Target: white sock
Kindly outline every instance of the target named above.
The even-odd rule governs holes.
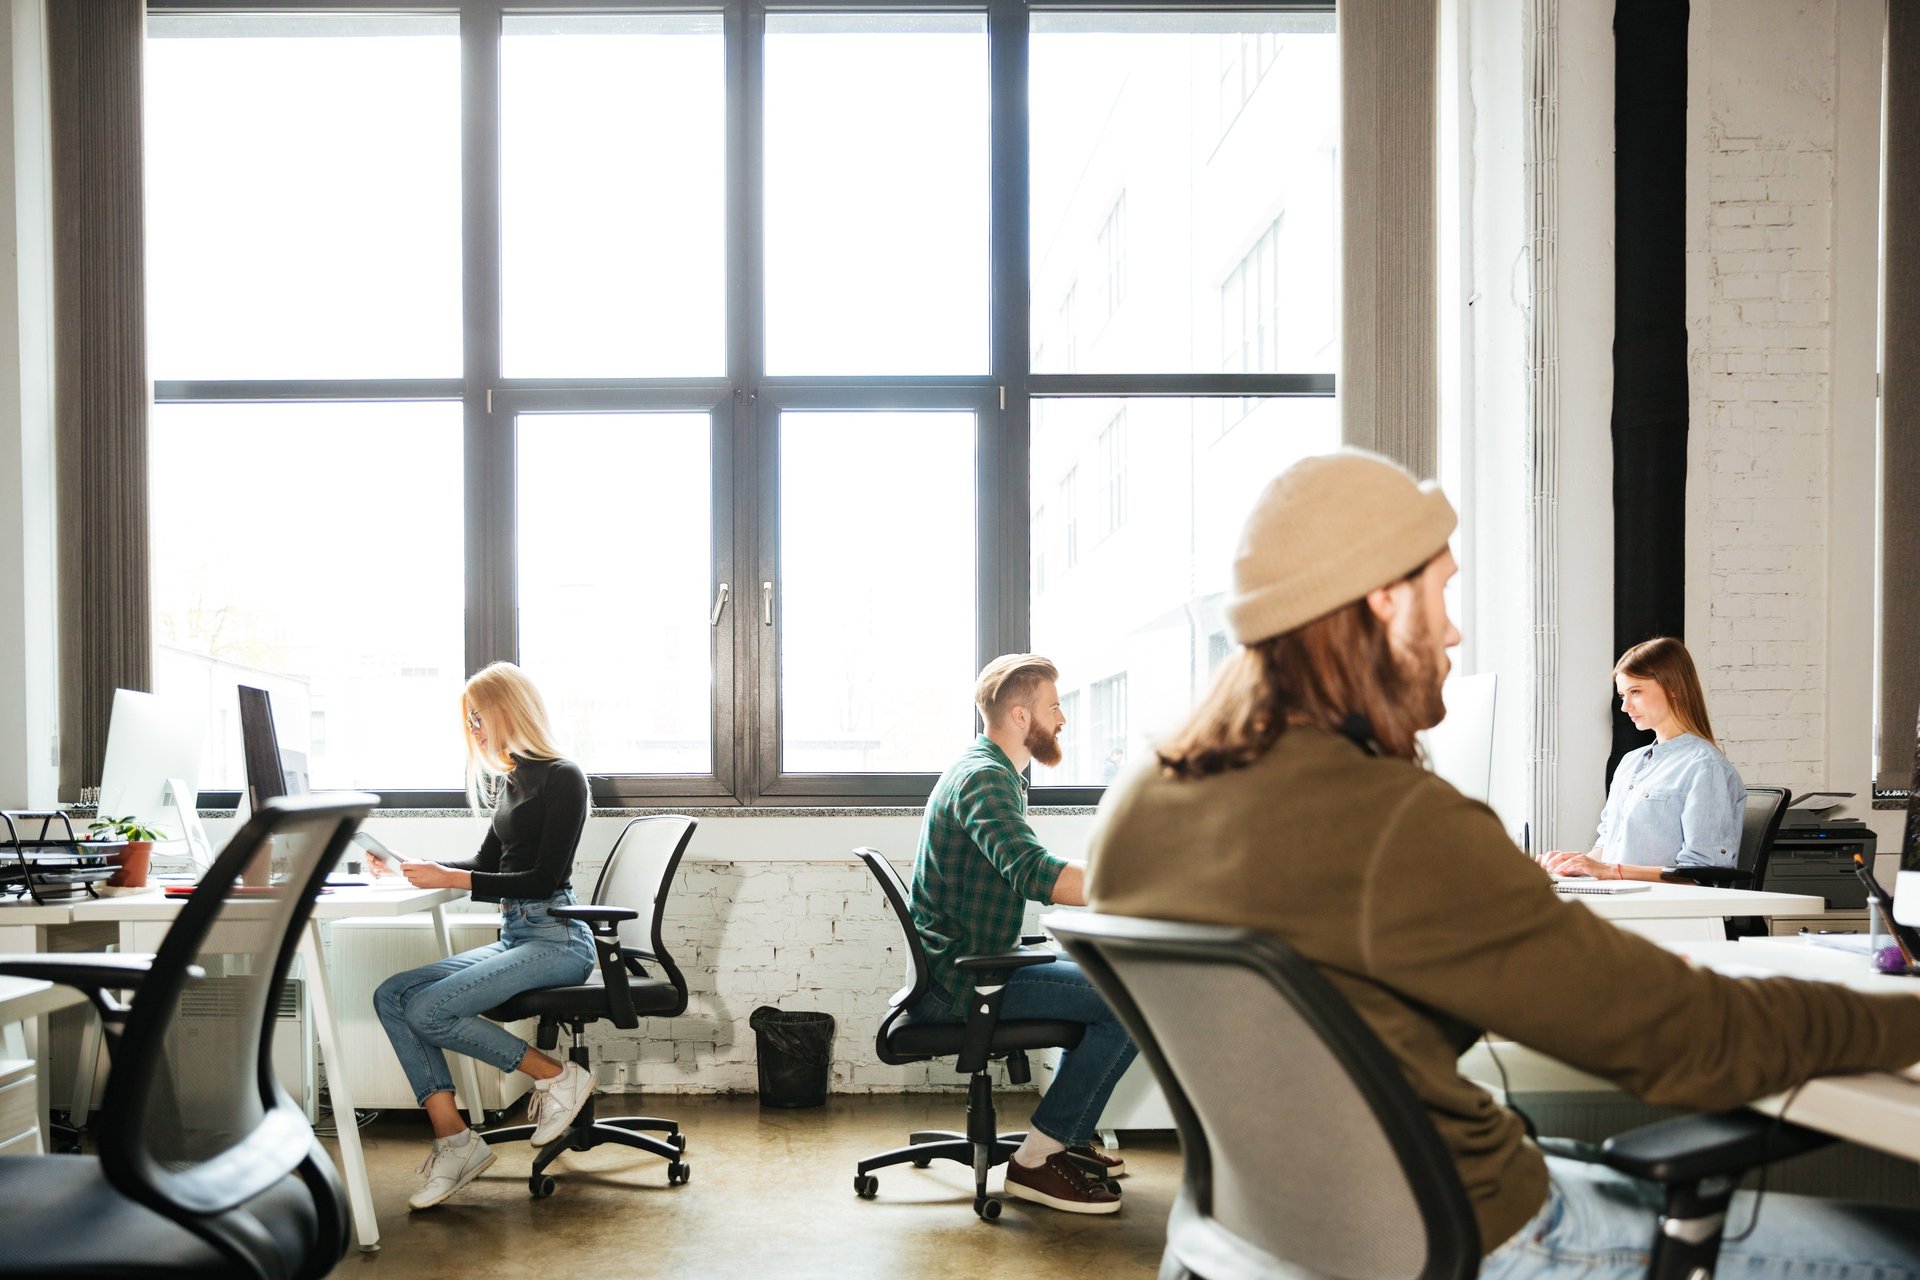
[[[548,1090],[565,1078],[568,1073],[568,1067],[572,1065],[571,1062],[562,1064],[560,1073],[554,1076],[534,1082],[534,1088],[542,1090]]]
[[[1026,1168],[1039,1168],[1051,1156],[1065,1150],[1065,1145],[1049,1137],[1037,1129],[1030,1129],[1021,1145],[1014,1154],[1013,1159]]]
[[[471,1139],[473,1131],[469,1128],[463,1128],[458,1134],[448,1137],[435,1139],[434,1144],[437,1149],[464,1148]]]

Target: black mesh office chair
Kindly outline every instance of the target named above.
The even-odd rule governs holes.
[[[662,940],[664,913],[675,875],[698,821],[678,814],[633,818],[621,832],[596,883],[590,905],[556,908],[553,915],[585,921],[593,932],[600,968],[579,985],[541,988],[522,993],[486,1013],[488,1018],[506,1023],[537,1016],[536,1045],[543,1050],[555,1050],[562,1024],[571,1032],[570,1060],[592,1072],[591,1056],[582,1039],[586,1024],[604,1020],[621,1029],[637,1029],[641,1017],[672,1017],[686,1011],[689,987]],[[690,1166],[682,1157],[687,1143],[676,1122],[658,1117],[628,1116],[596,1118],[595,1098],[590,1095],[567,1131],[541,1148],[534,1158],[528,1186],[535,1198],[551,1195],[556,1183],[545,1169],[565,1151],[585,1151],[610,1143],[646,1151],[666,1159],[669,1185],[683,1185],[690,1179]],[[490,1143],[528,1140],[532,1124],[491,1129],[480,1135]],[[649,977],[647,964],[658,965],[662,977]],[[665,1139],[648,1136],[649,1132],[665,1133]]]
[[[1769,786],[1748,786],[1745,790],[1741,837],[1734,867],[1694,866],[1672,866],[1663,869],[1666,878],[1691,881],[1698,884],[1747,889],[1763,888],[1767,864],[1780,825],[1791,798],[1789,789]]]
[[[0,1275],[318,1277],[330,1272],[348,1248],[347,1203],[335,1172],[298,1106],[281,1090],[272,1069],[273,1012],[316,893],[376,796],[338,793],[327,797],[280,798],[265,803],[230,841],[173,923],[156,955],[40,955],[0,959],[0,973],[63,983],[86,991],[102,1015],[111,1054],[122,1067],[111,1074],[96,1127],[98,1155],[0,1157],[0,1196],[9,1224],[0,1235]],[[275,892],[228,895],[269,839],[288,876]],[[134,991],[130,1010],[108,993]]]
[[[1046,922],[1112,1006],[1154,1071],[1176,1121],[1184,1156],[1183,1184],[1171,1214],[1160,1278],[1372,1277],[1376,1280],[1462,1280],[1477,1273],[1483,1244],[1454,1162],[1392,1055],[1339,992],[1301,956],[1276,938],[1255,930],[1080,913],[1051,915]],[[1827,1136],[1744,1111],[1664,1121],[1609,1140],[1605,1160],[1615,1168],[1668,1186],[1666,1213],[1653,1244],[1649,1275],[1660,1280],[1710,1277],[1719,1247],[1722,1215],[1741,1175],[1752,1168],[1826,1144]]]
[[[985,1191],[990,1168],[1005,1163],[1025,1138],[1025,1132],[998,1133],[989,1062],[1004,1058],[1010,1083],[1025,1084],[1032,1079],[1026,1050],[1077,1047],[1085,1024],[1061,1020],[1000,1020],[1005,975],[1018,968],[1054,962],[1051,952],[1020,950],[1003,954],[960,958],[957,966],[975,980],[975,995],[964,1023],[915,1021],[909,1012],[931,987],[931,971],[910,909],[907,888],[886,858],[873,848],[854,850],[879,883],[902,930],[909,981],[892,996],[876,1036],[876,1053],[884,1063],[899,1065],[953,1055],[957,1072],[970,1076],[966,1132],[924,1131],[909,1134],[909,1144],[859,1161],[854,1182],[857,1195],[871,1200],[877,1193],[876,1169],[909,1162],[922,1169],[936,1158],[971,1166],[975,1176],[974,1212],[989,1222],[999,1216],[1001,1203]],[[1022,938],[1024,943],[1044,941],[1039,938]]]
[[[1764,888],[1766,871],[1775,840],[1791,798],[1789,789],[1770,786],[1748,786],[1745,790],[1741,837],[1734,867],[1675,866],[1662,869],[1664,879],[1717,887],[1760,890]],[[1767,936],[1769,929],[1763,917],[1737,917],[1727,920],[1727,934],[1730,939],[1745,936]]]

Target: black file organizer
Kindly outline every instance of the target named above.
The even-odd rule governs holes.
[[[0,824],[4,824],[4,838],[0,838],[0,893],[15,898],[29,898],[38,905],[84,896],[98,897],[93,885],[112,876],[117,869],[114,858],[126,842],[83,842],[74,832],[70,816],[65,811],[0,811]],[[39,825],[37,834],[21,834],[36,821]],[[62,833],[54,832],[57,819]]]

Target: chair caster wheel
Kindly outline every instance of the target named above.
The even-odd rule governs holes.
[[[854,1186],[857,1196],[864,1199],[873,1199],[877,1194],[877,1177],[873,1175],[864,1175],[856,1174],[854,1181]]]
[[[931,1163],[931,1157],[915,1157],[911,1162],[913,1166],[918,1169],[925,1169],[929,1167]]]
[[[535,1175],[529,1179],[529,1190],[532,1197],[538,1199],[543,1199],[551,1196],[556,1188],[555,1179],[549,1175]]]
[[[682,1132],[675,1132],[665,1140],[683,1154],[687,1146],[687,1136]]]
[[[990,1196],[976,1202],[975,1206],[976,1212],[981,1218],[987,1221],[995,1221],[1000,1215],[1002,1206],[999,1200]]]
[[[677,1161],[669,1164],[667,1170],[669,1186],[685,1185],[690,1179],[690,1165],[683,1161]]]

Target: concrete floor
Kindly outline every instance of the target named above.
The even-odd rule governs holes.
[[[1171,1134],[1125,1140],[1124,1208],[1107,1218],[1071,1215],[1012,1200],[996,1223],[984,1223],[973,1214],[971,1172],[942,1161],[923,1171],[905,1165],[879,1172],[879,1197],[861,1201],[851,1189],[856,1160],[903,1143],[913,1128],[962,1128],[965,1099],[959,1095],[835,1096],[822,1109],[763,1110],[754,1098],[650,1096],[605,1098],[603,1116],[640,1111],[677,1119],[688,1137],[689,1184],[668,1188],[664,1160],[615,1146],[564,1156],[550,1168],[560,1185],[551,1199],[534,1200],[525,1186],[532,1148],[520,1143],[501,1147],[494,1167],[462,1192],[433,1210],[409,1214],[405,1204],[428,1139],[424,1121],[412,1112],[383,1116],[362,1130],[382,1232],[382,1249],[372,1254],[351,1253],[332,1275],[356,1280],[542,1276],[832,1277],[836,1280],[963,1280],[1040,1275],[1115,1280],[1155,1276],[1181,1163]],[[1001,1112],[1003,1130],[1024,1122],[1027,1098],[1015,1096]],[[998,1190],[1002,1172],[995,1170],[988,1188]]]

